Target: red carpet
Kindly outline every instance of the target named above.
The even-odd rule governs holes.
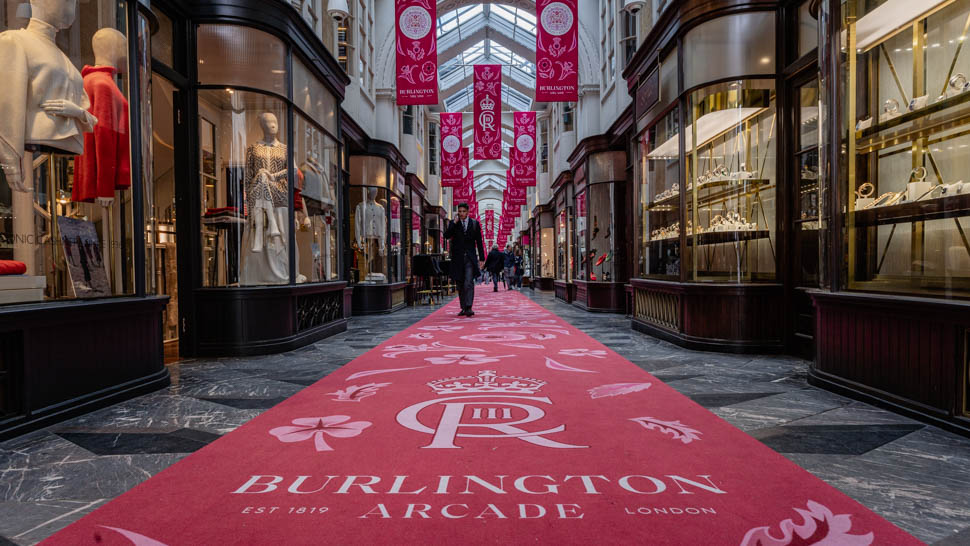
[[[523,296],[479,290],[475,318],[457,318],[457,300],[348,365],[110,503],[48,540],[52,544],[140,545],[465,543],[819,545],[920,544],[917,540],[720,419]]]

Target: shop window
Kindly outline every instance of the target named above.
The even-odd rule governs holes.
[[[794,240],[793,258],[794,262],[794,281],[797,286],[814,288],[819,286],[820,240],[820,208],[821,194],[819,164],[819,124],[820,102],[818,81],[813,81],[797,89],[796,95],[800,106],[796,113],[799,130],[796,148],[795,160],[798,170],[798,193],[794,206],[793,228]]]
[[[408,135],[414,135],[414,124],[415,120],[414,111],[414,106],[409,105],[404,107],[402,115],[402,126],[403,134]]]
[[[797,14],[798,22],[798,57],[800,58],[816,49],[818,45],[818,27],[817,12],[813,14],[811,7],[814,0],[806,0],[799,6]]]
[[[352,75],[354,52],[353,32],[354,24],[354,13],[356,2],[350,1],[347,5],[351,11],[350,15],[337,23],[337,30],[336,34],[337,44],[337,62],[348,75]]]
[[[547,119],[541,119],[539,123],[540,129],[540,138],[541,142],[540,153],[540,169],[542,173],[549,173],[549,147],[548,143],[549,137],[549,125]]]
[[[638,274],[645,277],[678,280],[681,269],[681,224],[680,207],[681,185],[681,167],[679,155],[679,109],[675,108],[643,133],[638,140],[639,154],[638,175],[638,239],[641,243],[638,259]]]
[[[293,70],[293,99],[294,105],[316,123],[320,124],[323,128],[332,135],[337,134],[337,103],[334,97],[325,86],[307,67],[299,58],[294,57],[292,62]]]
[[[540,275],[547,278],[554,278],[556,273],[554,265],[555,253],[554,226],[548,226],[541,229],[541,245],[540,260],[541,266]]]
[[[623,32],[621,40],[621,48],[623,52],[623,65],[624,69],[632,60],[636,53],[638,42],[638,36],[637,32],[638,24],[638,15],[625,10],[622,12],[623,26]]]
[[[174,28],[172,20],[163,12],[157,9],[153,8],[153,13],[158,21],[159,25],[159,29],[151,38],[151,53],[153,58],[170,67],[174,67],[174,61],[175,57],[173,45],[175,41]]]
[[[850,289],[949,298],[970,298],[970,220],[970,184],[965,183],[970,165],[970,121],[968,117],[970,60],[962,52],[965,35],[964,25],[970,16],[970,1],[910,3],[893,0],[877,5],[860,5],[843,30],[848,44],[843,72],[848,76],[844,100],[848,122],[845,130],[847,155],[844,220],[847,227],[845,251],[848,285]]]
[[[746,283],[775,280],[777,242],[775,232],[777,165],[777,122],[772,81],[730,81],[700,89],[689,96],[690,113],[686,135],[688,160],[687,235],[692,244],[688,246],[692,280]]]
[[[280,39],[262,31],[233,25],[207,24],[199,26],[197,34],[199,58],[198,63],[198,76],[200,84],[206,85],[235,86],[245,87],[267,91],[285,97],[287,92],[286,47]],[[260,67],[256,71],[252,67]]]
[[[281,100],[263,94],[226,88],[199,91],[199,169],[202,212],[203,283],[210,287],[274,285],[289,284],[289,240],[291,199],[289,189],[287,109]],[[302,274],[296,281],[306,282]]]
[[[338,260],[340,226],[339,215],[340,170],[339,165],[339,149],[336,141],[310,120],[297,115],[296,144],[293,155],[296,166],[295,210],[297,273],[309,282],[325,282],[339,279]]]
[[[406,187],[400,174],[390,169],[386,160],[375,156],[352,156],[350,163],[350,184],[349,195],[352,257],[351,272],[351,282],[362,284],[376,284],[402,282],[407,274],[407,258],[411,230],[406,230],[404,221],[407,217],[409,206]]]
[[[575,104],[570,102],[562,104],[562,124],[563,132],[569,132],[574,130],[574,108]]]
[[[7,274],[0,275],[0,303],[21,303],[134,294],[134,237],[130,118],[140,120],[140,113],[128,111],[130,68],[128,62],[127,1],[94,0],[78,5],[72,21],[45,21],[44,13],[31,20],[29,2],[0,0],[0,58],[9,67],[22,66],[23,70],[7,70],[0,98],[0,258]],[[38,74],[62,72],[59,86],[40,86],[34,79]],[[46,111],[36,105],[49,100],[65,100],[73,106],[64,111]],[[56,49],[38,55],[39,48],[48,48],[47,33],[56,30]],[[30,118],[45,118],[49,123],[27,123]],[[53,29],[51,24],[70,23],[69,28]],[[139,66],[135,75],[137,79],[145,67]]]
[[[438,124],[430,123],[428,127],[428,144],[427,148],[428,166],[428,174],[433,176],[438,174],[438,163],[439,159],[438,154]]]

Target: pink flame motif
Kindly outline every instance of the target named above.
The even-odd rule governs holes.
[[[651,387],[652,383],[619,383],[615,384],[604,385],[587,390],[593,399],[623,395],[637,392],[645,390]]]
[[[848,534],[852,526],[850,514],[835,515],[829,508],[809,499],[807,503],[808,510],[793,508],[804,520],[800,526],[791,519],[784,520],[778,525],[782,536],[777,538],[772,535],[770,526],[760,527],[749,530],[742,541],[741,546],[785,546],[806,545],[847,546],[867,546],[873,543],[874,536],[872,532],[862,535]]]
[[[390,345],[385,347],[383,357],[393,359],[403,354],[426,352],[442,352],[460,350],[458,351],[481,352],[485,349],[468,347],[462,347],[446,345],[440,342],[434,342],[430,344],[411,345],[405,344]]]
[[[647,429],[653,429],[665,434],[670,434],[674,440],[678,440],[687,445],[695,440],[700,440],[701,432],[682,424],[679,420],[675,421],[665,421],[651,417],[641,417],[637,418],[632,418],[629,420],[639,423]]]
[[[292,443],[313,440],[316,451],[321,452],[334,450],[325,442],[325,434],[337,438],[348,438],[360,435],[364,429],[371,426],[371,422],[363,421],[345,422],[351,420],[350,416],[342,415],[334,415],[325,417],[298,418],[292,421],[293,426],[284,426],[271,429],[269,433],[285,443]]]
[[[363,399],[377,394],[379,388],[389,386],[393,383],[368,383],[360,386],[352,385],[334,392],[328,393],[330,395],[336,395],[333,401],[359,402]]]
[[[568,366],[560,363],[546,356],[546,367],[554,370],[563,371],[585,373],[598,373],[598,372],[589,370],[581,369],[573,367]]]
[[[167,546],[166,544],[137,533],[120,528],[100,525],[100,527],[114,531],[120,534],[126,538],[135,546]],[[100,537],[96,537],[95,540],[101,542]]]
[[[419,366],[417,367],[398,368],[392,369],[370,370],[355,373],[348,377],[345,381],[349,381],[373,375],[388,373],[411,370],[420,369],[428,366]]]

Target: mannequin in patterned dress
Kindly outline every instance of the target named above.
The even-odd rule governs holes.
[[[270,113],[264,113],[259,117],[264,136],[262,140],[248,147],[246,157],[245,185],[248,215],[243,238],[243,257],[240,284],[245,285],[285,284],[289,282],[287,246],[288,242],[288,192],[287,147],[277,139],[279,128],[277,117]]]

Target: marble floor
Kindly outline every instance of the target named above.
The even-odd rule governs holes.
[[[945,545],[970,544],[970,440],[807,385],[805,361],[789,357],[743,356],[688,351],[631,330],[628,318],[618,315],[590,314],[557,301],[551,294],[524,290],[525,294],[663,381],[927,543]],[[173,386],[0,444],[0,545],[36,543],[359,356],[431,312],[433,308],[417,306],[390,315],[354,318],[347,332],[299,350],[274,356],[184,361],[170,366]]]

